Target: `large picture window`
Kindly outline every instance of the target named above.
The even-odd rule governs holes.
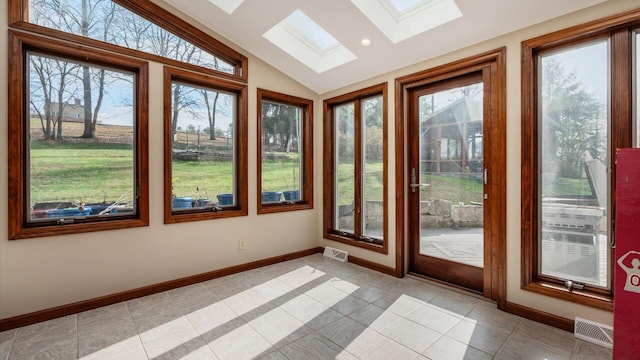
[[[10,82],[19,87],[10,92],[9,111],[10,153],[9,157],[10,181],[10,221],[10,239],[146,225],[148,221],[147,197],[147,120],[146,63],[83,48],[70,48],[53,40],[10,32],[12,41],[10,68]],[[88,90],[90,102],[84,102]],[[88,112],[96,115],[86,118]]]
[[[184,67],[230,78],[246,80],[246,58],[174,15],[151,2],[125,0],[10,0],[10,21],[13,26],[49,35],[53,29],[57,37],[99,47],[106,47],[117,52]]]
[[[307,209],[313,208],[313,153],[312,134],[313,124],[312,120],[313,108],[313,101],[262,89],[258,89],[258,152],[259,156],[258,171],[258,213],[267,213]]]
[[[165,110],[168,115],[168,159],[165,201],[167,222],[246,214],[246,104],[247,58],[159,6],[149,1],[118,0],[8,0],[10,34],[9,99],[9,238],[13,239],[131,227],[148,225],[148,123],[149,61],[172,68],[176,78],[165,82]],[[172,182],[172,148],[178,154],[195,155],[200,159],[217,147],[213,152],[227,152],[211,161],[220,166],[194,172],[192,168],[176,166]],[[171,197],[194,198],[190,210],[177,202],[174,210]],[[231,194],[230,204],[213,203],[217,193]],[[221,131],[225,144],[210,144]]]
[[[609,80],[607,71],[609,67],[609,39],[601,39],[596,41],[539,55],[539,70],[538,79],[541,88],[538,95],[539,107],[539,165],[540,172],[539,187],[540,237],[538,246],[540,275],[588,284],[610,290],[608,272],[599,269],[609,269],[610,249],[608,245],[610,236],[608,225],[610,179],[607,175],[610,169],[609,122],[610,107],[608,98]]]
[[[246,125],[246,85],[239,84],[175,69],[165,68],[165,223],[171,223],[243,215],[247,215]]]
[[[324,180],[325,188],[324,237],[330,239],[382,252],[387,252],[386,235],[386,173],[385,169],[386,159],[386,83],[334,98],[325,100],[325,144],[324,165],[325,175]]]
[[[614,242],[615,176],[615,149],[634,146],[635,129],[632,110],[638,102],[632,78],[637,55],[634,51],[637,35],[632,28],[610,19],[601,23],[596,22],[523,42],[523,130],[522,186],[523,288],[589,305],[610,309],[612,305],[612,246]],[[598,30],[586,36],[582,28],[587,27]],[[640,19],[640,13],[635,12],[636,21]]]

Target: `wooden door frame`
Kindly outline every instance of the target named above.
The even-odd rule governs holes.
[[[485,135],[494,141],[490,148],[491,152],[484,155],[485,161],[491,164],[489,177],[491,222],[484,224],[492,235],[485,249],[485,256],[489,256],[491,260],[490,265],[484,268],[484,296],[496,301],[499,309],[505,309],[506,305],[506,46],[491,51],[430,69],[395,79],[395,92],[396,176],[395,180],[396,220],[396,276],[401,277],[405,275],[408,225],[407,196],[408,186],[406,182],[408,178],[407,155],[405,147],[407,142],[405,131],[407,127],[408,92],[412,89],[474,72],[488,69],[484,78],[485,96],[489,95],[489,108],[485,109],[495,120],[495,125],[490,128],[491,133]]]
[[[420,254],[420,240],[416,241],[420,236],[422,216],[419,211],[421,197],[420,193],[411,189],[407,193],[407,219],[408,259],[407,263],[409,272],[425,276],[483,294],[484,285],[484,263],[482,268],[442,258]],[[420,121],[415,121],[419,116],[420,107],[418,103],[421,96],[437,93],[475,84],[483,84],[488,81],[485,74],[491,72],[486,68],[416,87],[407,90],[407,118],[412,120],[406,123],[408,135],[406,139],[407,154],[405,160],[411,173],[418,168],[418,182],[421,182],[420,146],[421,140],[416,134],[420,133],[421,126]],[[485,100],[491,99],[487,94],[487,90],[483,88],[482,92],[483,110],[483,130],[488,125],[484,120],[491,115]],[[491,145],[483,135],[483,149],[488,149]],[[491,236],[483,232],[487,230],[483,227],[482,241]],[[490,261],[490,253],[482,258]],[[484,194],[487,186],[483,183],[482,194]],[[488,211],[487,207],[483,207],[483,213]],[[485,153],[490,153],[483,150],[483,159]],[[486,251],[488,246],[484,246]]]

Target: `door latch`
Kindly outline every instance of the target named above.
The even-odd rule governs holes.
[[[430,185],[431,184],[427,184],[417,183],[416,180],[415,168],[412,168],[410,179],[410,183],[409,185],[411,189],[412,192],[415,192],[415,189],[418,188],[425,187],[429,187]]]

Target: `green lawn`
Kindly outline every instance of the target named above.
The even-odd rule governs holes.
[[[422,183],[429,184],[429,188],[421,188],[421,196],[422,200],[433,198],[448,200],[454,203],[464,202],[466,204],[472,202],[483,202],[483,185],[481,180],[471,179],[453,176],[429,174],[423,174],[422,179]]]
[[[133,156],[130,146],[119,144],[77,143],[33,142],[31,148],[30,178],[31,182],[30,203],[45,202],[68,201],[91,203],[92,202],[113,201],[132,189],[133,179]],[[176,196],[209,197],[215,199],[216,194],[233,192],[232,164],[230,161],[211,162],[199,161],[174,161],[172,167],[173,191]],[[294,157],[289,160],[263,163],[263,186],[266,191],[279,191],[299,188],[298,162]]]
[[[365,165],[365,187],[364,191],[366,200],[383,200],[383,164],[381,160],[368,160]],[[338,167],[338,205],[345,205],[351,204],[354,198],[354,189],[355,185],[354,174],[354,167],[352,162],[341,160]]]
[[[116,200],[122,195],[132,189],[133,179],[133,160],[131,146],[120,144],[73,143],[58,144],[51,142],[32,142],[30,163],[31,194],[30,203],[60,201],[82,201],[86,203]],[[199,161],[181,161],[173,160],[173,191],[176,196],[187,196],[215,198],[216,194],[232,192],[232,163],[228,161],[211,162]],[[439,198],[457,202],[482,201],[482,184],[479,180],[433,175],[423,175],[423,182],[432,184],[430,188],[423,190],[423,198]],[[268,191],[280,191],[298,188],[298,161],[294,158],[263,162],[263,190]],[[383,183],[382,172],[383,168],[381,160],[367,162],[365,168],[365,200],[382,200]],[[350,204],[353,199],[354,184],[353,175],[353,165],[342,163],[338,170],[338,204]]]
[[[594,196],[592,192],[591,188],[587,179],[577,179],[561,178],[553,183],[543,183],[541,187],[542,195],[546,197],[572,197],[581,198]]]
[[[30,202],[70,201],[90,203],[113,200],[117,199],[127,191],[131,192],[133,185],[133,159],[131,150],[123,149],[87,149],[77,148],[71,147],[31,149],[30,175],[31,191]]]
[[[214,199],[217,194],[233,192],[233,182],[232,161],[220,162],[188,161],[176,161],[174,160],[172,164],[172,176],[173,194],[180,197],[187,196],[191,196],[197,198],[210,198]]]

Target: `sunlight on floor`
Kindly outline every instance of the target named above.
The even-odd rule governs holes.
[[[328,360],[449,359],[578,358],[596,353],[595,358],[611,358],[611,350],[577,340],[571,333],[533,322],[501,311],[491,302],[409,277],[397,278],[351,264],[334,261],[317,254],[150,295],[0,333],[0,357],[4,359],[58,358],[156,360],[186,358],[230,360],[253,359],[324,359]]]
[[[273,345],[287,340],[293,341],[309,334],[309,325],[362,287],[335,276],[301,293],[300,288],[326,275],[324,272],[309,266],[303,266],[206,306],[181,317],[159,325],[140,334],[142,341],[156,342],[155,350],[149,357],[161,357],[208,332],[213,338],[208,345],[220,358],[254,358],[269,351]],[[345,339],[344,348],[335,358],[389,358],[412,350],[420,353],[437,340],[441,334],[417,325],[404,317],[423,307],[416,321],[434,319],[441,324],[450,317],[450,327],[463,317],[457,314],[433,305],[425,306],[425,302],[405,294],[400,294],[394,299],[389,299],[390,305],[373,319],[368,328],[361,325],[362,331],[352,339]],[[92,353],[82,359],[101,359],[109,357],[117,358],[122,348],[130,348],[132,342],[140,341],[135,336]],[[419,341],[407,339],[401,335],[407,330],[420,333]],[[197,356],[200,350],[206,350],[207,345],[190,350],[182,356]],[[461,360],[465,355],[467,346],[455,341]],[[391,347],[383,335],[395,339],[398,343]],[[247,314],[251,314],[247,323],[240,319]],[[186,331],[192,324],[198,332]],[[279,300],[277,305],[272,302]]]

